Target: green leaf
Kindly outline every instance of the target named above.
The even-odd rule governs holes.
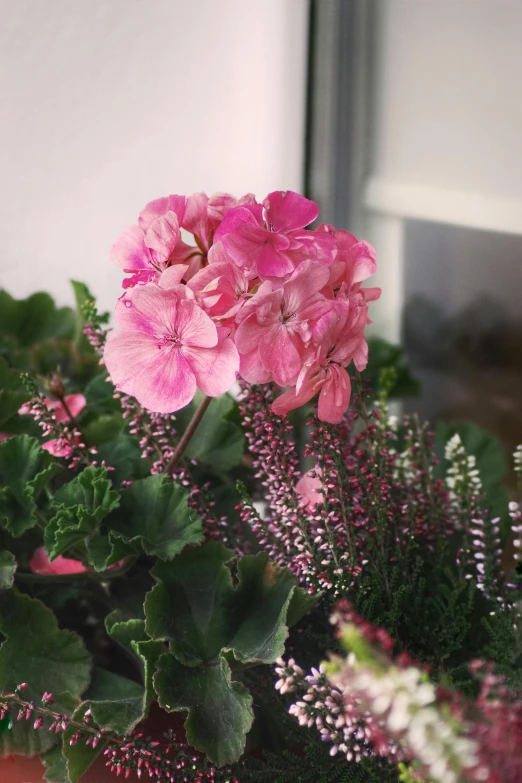
[[[84,698],[90,705],[93,719],[100,728],[104,728],[123,736],[131,732],[135,727],[145,716],[146,711],[144,707],[144,689],[140,684],[121,676],[100,668],[94,668],[90,686]]]
[[[114,469],[111,473],[111,478],[114,486],[119,486],[122,481],[135,480],[142,477],[150,472],[150,464],[141,458],[141,451],[136,438],[126,435],[120,434],[115,440],[109,443],[105,443],[98,447],[98,452],[99,458]]]
[[[49,783],[71,783],[67,771],[66,759],[63,754],[61,745],[58,745],[42,755],[41,760],[46,768],[46,772],[43,779]]]
[[[30,395],[23,385],[19,371],[11,369],[3,358],[0,358],[0,426],[4,424],[13,416],[16,414],[23,403],[30,399]]]
[[[188,492],[182,487],[159,474],[135,482],[130,486],[121,490],[121,500],[119,508],[113,512],[107,522],[110,527],[112,540],[119,539],[127,546],[129,552],[138,552],[142,550],[147,554],[165,560],[173,559],[186,545],[198,545],[203,538],[202,522],[199,516],[188,507]]]
[[[116,610],[106,617],[105,624],[107,632],[110,636],[129,652],[136,655],[142,666],[144,688],[143,703],[145,714],[154,698],[153,679],[158,659],[165,650],[164,646],[161,642],[150,640],[145,630],[145,621],[140,619],[124,619],[120,611]]]
[[[287,569],[281,568],[269,560],[266,553],[241,558],[237,568],[238,584],[234,585],[230,568],[235,555],[218,542],[209,542],[198,548],[185,550],[171,563],[157,563],[151,572],[158,584],[147,595],[145,600],[146,630],[152,639],[169,642],[170,655],[160,657],[158,673],[153,677],[156,692],[164,709],[186,709],[190,713],[186,725],[191,744],[206,753],[215,764],[235,762],[242,750],[251,721],[250,698],[243,687],[232,681],[228,660],[232,657],[244,663],[271,663],[282,655],[287,634],[287,617],[293,596],[297,590],[295,576]],[[308,605],[304,596],[299,596],[291,610],[296,619]]]
[[[225,471],[239,464],[244,451],[245,446],[243,433],[235,420],[237,416],[237,403],[230,395],[226,394],[212,400],[194,435],[189,443],[185,452],[186,457],[196,459],[200,464],[210,466],[219,471]],[[176,419],[179,424],[180,433],[185,429],[203,397],[199,392],[191,404],[176,414]]]
[[[105,443],[111,442],[121,434],[124,426],[124,422],[121,413],[101,414],[81,427],[87,443],[91,446],[99,446]]]
[[[5,550],[0,552],[0,591],[3,590],[10,589],[14,582],[14,576],[17,566],[15,558],[13,554]]]
[[[9,439],[0,445],[0,523],[4,523],[8,531],[17,538],[37,523],[36,510],[36,501],[41,491],[48,482],[61,468],[40,445],[36,439],[25,435],[20,435]]]
[[[404,354],[404,349],[400,346],[394,345],[381,338],[371,336],[368,340],[369,355],[367,368],[363,371],[363,377],[368,379],[373,393],[378,392],[380,374],[383,369],[391,368],[395,369],[395,382],[389,393],[390,397],[394,398],[412,396],[418,396],[420,392],[420,384],[412,375]]]
[[[45,530],[44,538],[46,549],[52,560],[72,546],[88,537],[92,537],[98,532],[101,521],[119,505],[120,496],[112,487],[106,468],[97,468],[90,466],[71,481],[60,488],[53,498],[52,509],[56,512],[49,522]]]
[[[240,683],[231,681],[230,670],[224,658],[220,658],[205,667],[204,672],[198,667],[191,668],[183,666],[172,654],[167,653],[160,658],[158,671],[154,679],[160,706],[169,711],[187,710],[189,714],[185,725],[187,740],[194,747],[203,751],[214,764],[220,766],[234,762],[240,757],[244,749],[246,736],[252,724],[253,714],[251,707],[252,699],[246,688]]]
[[[51,692],[55,701],[53,708],[60,713],[70,714],[89,682],[91,662],[90,657],[80,637],[71,631],[59,629],[55,616],[44,604],[38,600],[13,590],[0,592],[0,633],[6,638],[0,648],[0,695],[11,694],[21,682],[28,683],[23,696],[29,701],[39,702],[45,691]],[[32,755],[43,753],[54,744],[55,738],[50,732],[33,729],[30,721],[15,721],[11,731],[0,734],[0,754],[14,752]]]
[[[69,307],[57,308],[51,296],[43,292],[38,292],[23,300],[15,300],[4,291],[0,291],[0,332],[4,332],[15,337],[21,346],[31,346],[48,338],[69,338],[73,335],[75,321],[74,312]]]

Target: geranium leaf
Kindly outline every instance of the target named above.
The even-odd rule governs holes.
[[[137,724],[145,717],[144,700],[144,688],[138,683],[100,668],[94,668],[90,686],[85,696],[85,701],[89,702],[93,719],[99,727],[113,731],[119,735],[124,736],[132,731]]]
[[[36,439],[25,435],[19,435],[11,438],[0,444],[0,521],[13,536],[18,537],[36,524],[36,499],[51,477],[61,470],[60,465],[52,459],[49,453],[43,450]]]
[[[112,638],[128,651],[136,655],[142,665],[144,689],[143,702],[145,714],[154,698],[153,679],[158,659],[166,650],[162,642],[150,640],[145,630],[145,621],[140,619],[124,619],[118,610],[117,610],[106,617],[105,624],[107,632]]]
[[[41,756],[41,760],[46,768],[46,772],[43,779],[49,783],[71,783],[67,771],[66,757],[63,754],[61,746],[56,746]]]
[[[60,629],[53,613],[42,602],[13,590],[0,592],[0,633],[6,638],[0,648],[0,695],[11,694],[20,683],[27,682],[27,687],[23,693],[26,700],[38,703],[45,691],[52,692],[54,700],[53,709],[60,713],[70,714],[89,682],[91,662],[90,657],[80,637],[71,631]],[[54,735],[48,731],[34,730],[31,721],[15,721],[11,731],[0,734],[0,754],[15,752],[31,755],[39,754],[50,748],[56,740]]]
[[[62,486],[53,498],[52,507],[56,512],[47,525],[44,537],[46,549],[51,559],[53,559],[70,547],[87,537],[92,537],[98,530],[102,520],[119,505],[120,494],[113,490],[105,468],[96,468],[91,466],[87,468],[70,482]]]
[[[5,550],[0,551],[0,590],[10,589],[12,587],[14,580],[14,576],[17,566],[15,558],[13,554]]]
[[[129,487],[122,489],[120,506],[106,521],[111,533],[112,540],[118,538],[129,547],[129,552],[142,550],[147,554],[165,560],[173,559],[186,545],[196,545],[201,542],[203,535],[201,518],[188,507],[188,493],[184,488],[160,475],[154,475],[135,482]]]
[[[246,688],[240,683],[231,681],[230,669],[226,661],[220,657],[206,667],[202,673],[202,667],[184,667],[172,654],[168,653],[160,658],[157,672],[154,678],[155,687],[161,707],[168,711],[188,711],[188,717],[185,724],[187,740],[191,745],[205,753],[212,762],[219,766],[237,761],[244,749],[247,734],[253,721],[253,715],[251,707],[252,699]]]
[[[229,661],[271,663],[282,654],[287,633],[287,615],[296,589],[296,577],[288,570],[270,561],[266,553],[241,558],[237,569],[238,585],[234,585],[230,567],[235,555],[217,542],[209,542],[200,547],[186,550],[170,563],[160,562],[150,571],[157,583],[145,598],[146,632],[153,639],[169,643],[170,653],[160,658],[154,684],[161,706],[168,710],[187,710],[189,714],[186,724],[187,736],[193,745],[206,753],[213,762],[219,765],[236,761],[244,746],[246,734],[251,723],[250,697],[243,686],[231,680]],[[301,595],[292,610],[294,619],[298,618],[309,605]]]

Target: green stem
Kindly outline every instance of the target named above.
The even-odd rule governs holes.
[[[167,474],[171,474],[177,466],[188,444],[192,438],[197,428],[203,417],[213,398],[208,396],[206,396],[199,405],[181,438],[167,466],[165,471]]]

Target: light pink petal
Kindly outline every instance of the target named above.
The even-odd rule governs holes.
[[[349,404],[351,392],[351,383],[348,374],[344,368],[333,365],[329,368],[327,379],[322,386],[319,396],[318,409],[318,418],[322,421],[334,424],[340,423]]]
[[[211,227],[207,209],[208,201],[208,196],[202,192],[192,194],[187,197],[185,213],[183,218],[182,227],[197,237],[205,249],[208,249],[209,244]]]
[[[145,239],[146,244],[154,254],[154,258],[157,264],[164,266],[167,262],[180,238],[180,230],[177,216],[173,211],[169,211],[164,215],[155,219],[150,225],[146,232]]]
[[[247,354],[258,348],[262,330],[257,321],[255,313],[241,322],[237,330],[235,337],[235,342],[241,354]]]
[[[290,237],[295,241],[298,246],[298,254],[303,255],[328,267],[333,263],[337,256],[337,244],[334,237],[326,233],[307,230],[292,231]]]
[[[86,407],[87,403],[86,399],[83,394],[72,394],[65,397],[65,401],[73,417],[78,416],[81,411]]]
[[[214,242],[218,242],[226,235],[232,232],[235,232],[238,227],[246,223],[262,226],[262,205],[243,205],[229,210],[214,235]]]
[[[62,575],[87,572],[87,568],[78,560],[66,558],[60,555],[51,562],[47,553],[43,547],[39,547],[35,551],[29,563],[29,567],[33,573],[41,575]]]
[[[351,248],[352,268],[352,283],[362,282],[373,275],[377,271],[376,256],[376,251],[370,244],[364,241],[360,241]]]
[[[260,358],[257,346],[251,353],[240,354],[240,362],[239,373],[242,378],[249,383],[256,384],[262,384],[270,382],[272,378],[271,372],[265,368]]]
[[[147,370],[151,363],[153,363],[158,355],[163,355],[163,351],[169,350],[168,346],[162,348],[161,341],[156,340],[151,334],[135,331],[123,331],[110,334],[105,347],[104,358],[106,366],[112,381],[118,388],[134,396],[136,379],[143,370]]]
[[[381,297],[382,289],[378,287],[369,287],[367,288],[361,288],[360,291],[364,298],[365,302],[377,301]]]
[[[164,289],[154,284],[136,287],[127,292],[118,300],[115,311],[116,322],[120,328],[146,332],[159,339],[165,335],[172,335],[175,331],[176,313],[180,295],[176,290]]]
[[[278,235],[275,234],[273,240],[260,248],[257,259],[257,268],[259,276],[268,277],[283,277],[292,273],[294,269],[294,265],[288,256],[278,250],[275,239]]]
[[[145,243],[144,232],[137,226],[129,226],[114,244],[111,250],[111,257],[114,262],[126,271],[131,271],[149,268],[152,261],[150,252]]]
[[[141,212],[138,221],[139,225],[142,229],[146,230],[155,219],[164,215],[170,211],[176,213],[180,226],[182,222],[185,210],[186,196],[172,194],[166,197],[162,197],[149,202]]]
[[[308,377],[303,383],[298,393],[294,388],[285,392],[273,401],[272,406],[272,411],[278,415],[286,415],[289,411],[299,407],[310,401],[315,395],[324,381],[324,376],[322,375],[319,377]]]
[[[322,491],[323,487],[320,477],[321,473],[321,468],[316,468],[310,470],[300,478],[295,487],[296,492],[300,495],[300,505],[312,510],[318,505],[324,502]]]
[[[185,264],[175,264],[177,265],[170,266],[163,271],[159,279],[158,284],[161,288],[168,289],[177,287],[181,282],[189,266]]]
[[[180,302],[177,309],[176,327],[176,331],[183,345],[186,346],[200,348],[211,348],[217,345],[218,339],[216,327],[211,319],[195,301],[186,299]]]
[[[319,292],[327,284],[329,277],[329,270],[324,266],[320,264],[305,260],[297,268],[290,277],[284,284],[284,293],[286,305],[289,312],[299,312],[306,304],[309,299]]]
[[[159,413],[169,413],[177,411],[190,403],[196,393],[196,380],[190,366],[179,349],[165,350],[146,368],[136,377],[133,386],[134,390],[133,395],[148,410]]]
[[[218,396],[228,391],[234,385],[239,368],[239,355],[236,347],[230,337],[220,338],[218,345],[213,348],[183,348],[183,354],[186,360],[195,376],[198,388],[205,394],[213,397]]]
[[[68,441],[64,439],[52,439],[42,444],[42,449],[47,450],[53,457],[68,459],[72,453],[72,449]]]
[[[259,353],[264,366],[272,372],[275,382],[282,387],[291,386],[295,383],[302,365],[302,359],[298,349],[300,338],[290,334],[288,329],[281,323],[264,331],[259,344]]]
[[[122,332],[110,337],[107,343],[105,354],[106,365],[112,381],[121,390],[134,397],[146,408],[154,412],[165,413],[173,412],[187,405],[192,399],[196,390],[196,383],[193,373],[179,350],[168,345],[161,346],[154,343],[148,336],[135,332]]]
[[[319,208],[314,202],[293,191],[276,191],[269,194],[263,203],[265,220],[271,227],[273,231],[288,231],[305,227],[315,220],[319,214]]]
[[[363,336],[359,341],[359,342],[353,354],[353,361],[356,368],[359,372],[363,371],[366,367],[368,362],[368,345],[366,340]]]

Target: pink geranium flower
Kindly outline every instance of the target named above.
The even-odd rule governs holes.
[[[228,391],[234,383],[239,366],[238,352],[227,331],[217,329],[212,320],[193,299],[193,295],[186,286],[175,285],[167,290],[153,284],[132,289],[119,300],[116,310],[116,319],[121,331],[110,334],[105,348],[104,359],[113,383],[121,390],[135,397],[146,409],[161,413],[173,412],[187,405],[193,398],[198,386],[205,395],[218,396]]]
[[[80,561],[64,557],[60,555],[51,562],[45,548],[42,546],[36,549],[29,563],[29,567],[33,573],[41,575],[61,575],[83,573],[88,570]]]
[[[48,409],[54,411],[54,416],[57,423],[66,423],[71,421],[70,415],[75,419],[87,405],[86,398],[81,394],[71,394],[64,397],[65,405],[59,400],[50,398],[45,398],[45,404]],[[42,444],[42,448],[56,457],[68,459],[72,453],[72,448],[69,441],[64,438],[56,438],[47,441]],[[22,415],[28,415],[32,413],[32,406],[30,401],[22,405],[18,412]],[[76,444],[80,442],[80,439],[77,435],[74,439]]]
[[[284,393],[272,403],[272,410],[279,415],[285,415],[290,411],[305,404],[319,392],[318,411],[319,419],[330,423],[340,423],[349,404],[351,392],[351,382],[345,367],[353,360],[358,371],[365,368],[367,361],[367,346],[364,336],[364,330],[367,320],[367,308],[356,306],[347,299],[332,303],[332,308],[321,318],[313,329],[314,340],[319,346],[304,362],[295,388]]]
[[[251,275],[255,272],[262,277],[284,277],[292,273],[297,263],[307,256],[327,265],[332,264],[337,250],[335,240],[328,232],[315,232],[302,230],[318,216],[319,210],[315,203],[292,191],[275,191],[267,196],[262,206],[252,207],[239,207],[229,211],[215,234],[216,241],[221,240],[227,253],[234,262],[248,271]]]
[[[330,307],[330,303],[319,293],[328,280],[329,272],[325,266],[307,260],[302,262],[287,281],[278,287],[267,281],[262,284],[258,292],[243,309],[241,313],[242,320],[235,335],[235,341],[240,353],[248,358],[241,364],[241,376],[250,382],[254,382],[248,370],[256,363],[252,356],[253,352],[266,371],[270,372],[275,382],[282,386],[294,384],[301,369],[306,348],[312,337],[311,325]]]
[[[335,238],[338,250],[336,258],[330,269],[330,277],[329,284],[332,290],[348,296],[356,294],[360,294],[365,302],[374,301],[380,297],[381,289],[376,287],[370,288],[363,288],[361,283],[376,273],[377,267],[375,249],[366,241],[358,240],[355,236],[344,230],[338,230],[330,225],[324,224],[317,230],[326,232]]]

